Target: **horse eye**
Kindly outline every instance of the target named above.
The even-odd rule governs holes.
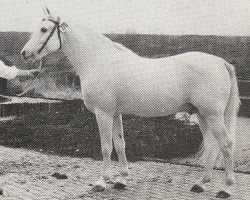
[[[46,33],[48,29],[46,28],[41,28],[41,32]]]

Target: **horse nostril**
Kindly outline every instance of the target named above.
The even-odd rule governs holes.
[[[22,51],[21,54],[21,59],[24,61],[28,60],[27,59],[26,54],[27,56],[26,51]]]

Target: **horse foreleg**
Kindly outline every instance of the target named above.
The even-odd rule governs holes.
[[[113,116],[105,112],[98,108],[95,108],[95,113],[98,125],[100,135],[101,143],[102,154],[103,158],[102,169],[102,174],[99,180],[97,180],[94,186],[94,190],[98,191],[102,191],[105,190],[107,181],[110,180],[111,174],[111,162],[112,142],[112,134],[113,120]]]
[[[114,187],[119,189],[123,189],[126,185],[126,179],[125,179],[128,175],[128,167],[125,150],[125,142],[124,138],[122,121],[122,117],[121,115],[117,115],[114,117],[113,126],[113,140],[116,151],[121,167],[120,173],[115,182]]]

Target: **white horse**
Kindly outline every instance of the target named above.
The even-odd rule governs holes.
[[[195,183],[191,190],[197,192],[202,192],[206,183],[210,182],[215,160],[221,150],[224,157],[225,169],[225,185],[216,195],[220,197],[230,197],[230,188],[234,185],[233,164],[233,150],[236,119],[239,102],[238,88],[235,74],[234,67],[219,57],[199,52],[191,52],[169,57],[157,59],[142,58],[120,44],[116,43],[105,37],[79,25],[61,23],[59,17],[54,18],[46,7],[45,11],[46,15],[21,52],[22,58],[27,61],[37,60],[50,53],[60,49],[66,54],[80,77],[83,97],[86,107],[96,115],[100,134],[103,159],[102,174],[99,180],[95,183],[94,188],[99,191],[103,191],[106,187],[106,182],[110,179],[111,171],[111,161],[112,139],[119,158],[121,167],[120,174],[114,185],[117,189],[125,187],[128,174],[128,166],[125,151],[125,146],[122,123],[122,114],[132,114],[147,117],[165,116],[180,111],[189,111],[196,110],[204,140],[205,173],[202,179]]]

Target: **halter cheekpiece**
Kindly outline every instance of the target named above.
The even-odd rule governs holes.
[[[53,35],[56,29],[57,29],[59,42],[60,44],[60,46],[58,50],[62,48],[61,36],[60,31],[60,25],[59,21],[57,21],[50,19],[46,19],[54,23],[54,26],[51,32],[48,37],[45,41],[42,46],[38,51],[39,54],[43,49],[44,49],[47,44],[49,40]],[[45,20],[44,18],[43,21]]]

